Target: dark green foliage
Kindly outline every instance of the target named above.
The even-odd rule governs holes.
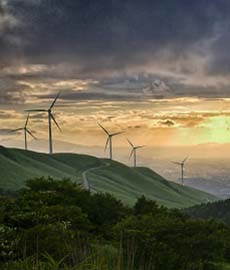
[[[124,207],[122,203],[111,195],[107,193],[103,194],[104,193],[96,193],[91,196],[91,206],[89,210],[88,211],[88,217],[90,221],[94,224],[95,232],[94,230],[95,233],[103,235],[105,237],[107,237],[111,235],[111,229],[113,225],[114,225],[127,215],[128,212],[131,212],[128,208]]]
[[[144,195],[139,198],[134,206],[134,215],[154,214],[163,212],[163,211],[167,209],[163,207],[159,207],[156,202],[145,198],[145,196]]]
[[[128,243],[131,239],[135,244],[136,248],[135,253],[131,255],[135,257],[134,264],[138,265],[143,261],[145,265],[145,269],[190,269],[194,264],[197,268],[198,264],[202,266],[211,261],[221,260],[224,254],[225,244],[226,228],[222,225],[203,222],[196,222],[192,220],[187,220],[184,222],[176,218],[152,217],[154,216],[146,216],[131,218],[120,225],[119,230],[122,230],[124,245]],[[127,256],[131,256],[128,253]],[[151,267],[149,264],[151,261]]]
[[[81,187],[67,179],[57,181],[51,178],[39,178],[28,181],[25,188],[21,189],[17,194],[0,197],[0,260],[0,270],[31,270],[72,269],[81,270],[85,269],[124,270],[212,270],[223,269],[220,263],[230,261],[230,230],[228,225],[214,221],[196,220],[187,216],[178,210],[170,210],[142,196],[137,201],[133,209],[125,207],[122,203],[111,195],[106,193],[91,193],[82,189]]]
[[[24,247],[24,256],[31,256],[36,254],[36,252],[40,254],[43,253],[51,254],[56,258],[61,258],[63,254],[67,254],[68,251],[66,243],[71,240],[74,236],[75,232],[68,228],[68,223],[60,222],[54,222],[56,223],[44,224],[39,224],[32,227],[26,230],[22,230],[20,233],[20,239],[19,246]],[[20,254],[23,256],[23,253]]]
[[[16,228],[10,227],[3,224],[0,224],[0,262],[3,261],[5,261],[13,259],[16,257],[18,241],[17,237]]]
[[[229,212],[230,206],[230,199],[225,200],[221,201],[205,204],[203,204],[190,208],[187,209],[184,211],[193,217],[198,218],[210,219],[212,218],[220,220],[230,224],[230,210]]]

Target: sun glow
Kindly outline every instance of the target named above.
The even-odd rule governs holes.
[[[64,100],[60,98],[54,111],[55,116],[63,129],[63,133],[59,133],[54,127],[54,138],[61,141],[86,145],[95,145],[102,146],[104,143],[104,135],[98,126],[97,122],[103,123],[104,126],[112,132],[119,130],[125,131],[125,134],[116,139],[116,146],[127,146],[126,137],[130,138],[137,144],[145,144],[151,146],[165,146],[192,145],[214,143],[230,143],[230,111],[228,111],[229,100],[202,100],[195,99],[191,102],[190,98],[181,100],[178,104],[178,99],[167,101],[148,100],[141,102],[134,102],[104,101],[93,100],[89,102],[83,101],[75,102]],[[20,107],[14,111],[15,117],[8,117],[13,114],[11,110],[3,110],[0,115],[2,125],[6,129],[16,128],[25,122],[24,108]],[[31,117],[30,128],[36,132],[38,138],[47,139],[47,121],[46,116],[36,114]],[[23,139],[15,135],[10,135],[5,133],[0,135],[2,140],[14,140]],[[26,108],[33,108],[33,102],[30,103]]]

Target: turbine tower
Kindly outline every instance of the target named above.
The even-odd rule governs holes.
[[[33,138],[36,140],[37,139],[29,129],[27,128],[29,119],[29,115],[28,113],[27,117],[24,127],[16,129],[11,131],[12,132],[24,131],[24,138],[25,150],[29,149],[28,148],[27,139],[27,134],[28,134]]]
[[[61,91],[60,91],[55,98],[52,103],[49,109],[41,109],[25,110],[28,112],[47,112],[48,114],[48,122],[49,138],[49,153],[52,154],[53,154],[53,148],[52,131],[52,120],[61,132],[61,129],[54,116],[52,112],[52,110],[55,104],[61,93]]]
[[[105,146],[105,152],[108,146],[109,143],[110,157],[111,161],[113,157],[112,140],[113,137],[123,133],[125,132],[123,132],[109,133],[99,122],[98,124],[103,130],[107,135],[107,138]]]
[[[188,156],[181,162],[171,162],[173,163],[181,166],[181,182],[183,186],[184,184],[184,167],[186,160],[187,162]]]
[[[128,139],[127,140],[130,145],[132,149],[130,155],[129,159],[130,158],[131,158],[133,154],[134,162],[134,167],[138,166],[137,165],[137,154],[136,152],[138,151],[136,150],[144,147],[144,145],[138,146],[134,146],[132,142]]]

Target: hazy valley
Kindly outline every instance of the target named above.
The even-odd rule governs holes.
[[[204,145],[198,145],[194,147],[149,147],[147,146],[139,152],[137,161],[139,166],[149,167],[167,179],[180,184],[180,169],[170,161],[181,161],[185,156],[189,155],[188,163],[185,167],[185,185],[187,185],[210,193],[222,198],[228,198],[230,195],[230,176],[229,172],[230,156],[225,153],[228,148],[230,154],[230,144],[206,144]],[[54,141],[55,151],[60,152],[86,154],[96,156],[100,158],[108,157],[108,153],[104,151],[103,146],[87,146],[58,141]],[[129,159],[130,151],[130,147],[118,147],[114,152],[114,159],[130,166],[133,166],[133,160]],[[31,149],[37,151],[46,152],[47,150],[48,141],[43,140],[29,142]],[[23,141],[9,141],[5,140],[0,143],[8,147],[16,147],[23,148]]]

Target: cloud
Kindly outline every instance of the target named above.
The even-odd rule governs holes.
[[[149,86],[145,87],[142,89],[143,93],[149,96],[158,96],[158,94],[161,98],[161,96],[165,97],[169,91],[170,89],[170,88],[164,81],[157,79],[152,82],[151,82]]]
[[[19,22],[18,21],[11,12],[9,5],[7,0],[1,0],[0,5],[0,36],[2,36],[13,29],[17,26]]]
[[[9,110],[5,111],[1,110],[0,113],[0,119],[9,119],[17,115],[15,111],[7,111]]]
[[[13,135],[21,133],[19,132],[14,133],[16,132],[14,132],[13,134],[12,129],[0,129],[0,136],[15,136]]]
[[[173,121],[169,119],[165,120],[159,120],[156,124],[155,126],[160,127],[171,127],[176,126],[176,123]]]
[[[0,88],[0,104],[21,104],[25,102],[25,92],[20,90],[20,88],[15,81],[7,78],[2,79],[0,78],[1,87]]]
[[[139,100],[155,98],[162,99],[180,97],[228,97],[230,84],[228,67],[230,63],[228,52],[230,41],[228,30],[230,26],[230,20],[228,15],[230,11],[230,3],[224,0],[214,1],[194,0],[189,5],[182,0],[150,1],[129,0],[125,1],[77,1],[73,0],[65,1],[31,0],[1,0],[0,5],[0,47],[1,73],[0,102],[9,104],[22,103],[29,99],[32,103],[37,99],[51,97],[58,88],[66,90],[62,99],[75,101],[82,100]]]
[[[73,62],[80,66],[83,72],[95,73],[110,70],[124,69],[131,66],[145,64],[148,60],[152,61],[159,51],[163,48],[170,52],[168,56],[172,58],[184,53],[197,42],[213,35],[215,26],[222,18],[218,13],[224,13],[227,5],[195,0],[189,7],[181,1],[176,1],[172,4],[171,0],[161,1],[127,1],[107,1],[103,0],[99,2],[91,1],[79,3],[73,0],[52,2],[48,1],[29,1],[11,0],[7,4],[11,13],[21,24],[19,31],[22,39],[26,40],[24,48],[25,58],[30,62],[36,59],[44,63]]]

